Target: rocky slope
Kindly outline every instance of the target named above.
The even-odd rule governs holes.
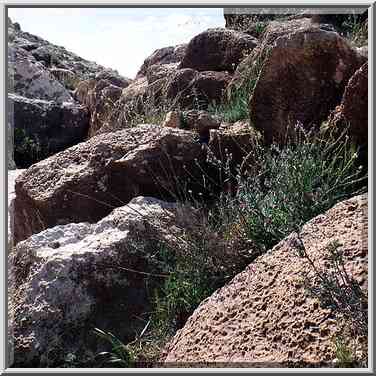
[[[263,149],[276,150],[284,145],[287,136],[296,137],[296,126],[322,136],[329,129],[334,141],[346,128],[352,145],[363,150],[362,163],[366,159],[368,134],[368,55],[343,36],[334,18],[319,19],[302,13],[283,19],[266,14],[256,18],[226,17],[226,28],[207,29],[182,45],[161,48],[146,58],[135,79],[131,80],[28,33],[9,20],[9,94],[8,143],[15,143],[14,160],[9,152],[9,167],[26,167],[16,179],[9,207],[14,247],[9,250],[10,336],[17,366],[62,366],[68,357],[93,360],[96,352],[109,349],[92,336],[94,326],[111,331],[127,344],[145,329],[146,317],[152,321],[156,312],[178,310],[168,333],[156,345],[152,323],[146,334],[148,343],[158,347],[158,358],[162,341],[171,338],[160,359],[164,366],[302,366],[334,365],[338,359],[333,343],[343,329],[339,313],[306,293],[307,286],[316,291],[322,287],[308,260],[297,253],[302,251],[297,234],[291,234],[264,255],[246,230],[257,215],[266,222],[261,209],[250,217],[231,218],[231,209],[243,210],[238,201],[239,185],[250,177],[260,176],[260,194],[280,188],[268,185],[256,154]],[[367,194],[345,201],[305,224],[300,234],[310,260],[328,276],[333,271],[328,252],[333,241],[339,241],[348,274],[367,292]],[[328,180],[323,171],[306,190],[300,193],[309,206],[321,186],[320,178]],[[346,182],[336,201],[356,191]],[[188,272],[174,259],[176,255],[192,268]],[[171,297],[162,310],[158,294]],[[286,219],[278,212],[273,219],[283,227]],[[203,301],[186,322],[199,302],[219,287],[224,286]],[[364,350],[365,337],[348,335],[361,343]],[[202,276],[205,280],[204,295],[198,282]],[[351,150],[350,161],[358,155]]]

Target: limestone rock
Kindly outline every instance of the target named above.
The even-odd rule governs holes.
[[[10,322],[10,330],[12,334],[15,366],[58,366],[62,364],[67,353],[76,354],[82,362],[92,352],[104,351],[103,343],[95,341],[92,331],[94,327],[113,332],[126,343],[134,339],[134,335],[142,330],[145,324],[137,317],[151,310],[152,289],[164,282],[163,272],[157,262],[162,259],[159,253],[158,240],[178,253],[179,246],[176,242],[182,234],[182,228],[194,220],[194,212],[178,204],[167,203],[150,197],[136,197],[127,205],[117,208],[96,224],[82,223],[74,223],[53,227],[31,237],[17,245],[9,259]]]

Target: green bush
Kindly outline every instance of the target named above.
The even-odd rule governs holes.
[[[252,156],[257,169],[257,173],[237,175],[236,180],[236,195],[224,194],[212,215],[216,224],[224,233],[233,234],[233,229],[237,228],[238,233],[242,232],[246,238],[254,242],[261,252],[269,249],[286,236],[297,229],[311,218],[326,211],[336,203],[366,189],[366,177],[361,167],[357,163],[357,155],[354,148],[350,145],[347,137],[344,132],[338,140],[323,138],[314,137],[301,133],[299,142],[290,142],[285,148],[274,144],[270,147],[256,146]]]

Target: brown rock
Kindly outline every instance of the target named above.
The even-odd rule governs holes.
[[[368,140],[368,62],[356,71],[347,84],[338,113],[335,116],[335,125],[339,126],[342,128],[349,126],[349,134],[354,141],[358,144],[367,144]]]
[[[93,79],[91,80],[83,81],[79,83],[75,91],[75,98],[88,107],[90,114],[90,125],[88,135],[89,138],[103,132],[103,129],[108,121],[111,114],[115,106],[116,101],[120,98],[122,92],[121,88],[112,84],[106,79]]]
[[[267,54],[259,74],[250,102],[250,118],[253,125],[262,132],[267,143],[276,142],[283,143],[294,134],[294,129],[297,125],[301,125],[307,130],[319,128],[320,124],[328,115],[330,110],[334,108],[340,102],[343,92],[350,77],[361,64],[364,59],[353,50],[344,39],[334,32],[325,31],[318,28],[311,27],[277,38]]]
[[[170,77],[166,86],[165,95],[166,101],[171,102],[176,106],[180,107],[183,109],[187,108],[206,109],[209,104],[213,102],[220,103],[223,98],[223,93],[231,79],[230,75],[224,72],[216,72],[212,71],[202,72],[187,68],[178,70]]]
[[[309,296],[302,281],[307,280],[317,288],[318,283],[307,260],[297,255],[296,245],[297,237],[293,234],[282,241],[266,254],[258,258],[228,284],[216,292],[201,304],[165,349],[164,360],[167,367],[172,365],[201,366],[208,362],[214,367],[227,366],[254,367],[284,367],[294,365],[308,366],[333,365],[336,356],[332,338],[341,330],[338,324],[336,313],[329,308],[324,308],[317,299]],[[363,289],[367,290],[367,195],[362,195],[338,204],[324,214],[309,221],[302,229],[301,236],[308,254],[319,269],[324,270],[329,255],[327,247],[334,240],[339,240],[344,256],[344,265],[348,273],[359,282]],[[350,222],[350,227],[343,227],[346,221]]]
[[[241,166],[244,173],[252,165],[253,159],[250,153],[255,149],[255,145],[260,139],[260,135],[250,125],[248,121],[239,121],[217,130],[210,130],[209,148],[213,155],[216,159],[225,163],[229,160],[231,160],[230,165],[235,168]]]
[[[214,29],[209,29],[196,36],[189,42],[180,66],[182,68],[189,68],[201,71],[226,71],[233,72],[241,59],[246,55],[257,45],[258,40],[244,33],[223,28],[216,28]]]
[[[177,128],[181,128],[181,112],[175,111],[171,111],[167,113],[166,116],[165,120],[162,125],[164,127]]]
[[[180,45],[167,47],[155,50],[152,55],[149,56],[144,62],[142,66],[137,74],[136,78],[139,78],[141,76],[146,76],[147,72],[152,65],[162,65],[174,63],[179,63],[184,55],[186,48],[186,44],[182,44]]]
[[[133,128],[100,135],[55,155],[32,166],[16,180],[15,221],[15,243],[35,233],[58,224],[87,221],[92,223],[102,218],[115,208],[128,202],[137,195],[148,195],[171,199],[176,199],[190,190],[194,193],[203,192],[203,187],[201,183],[202,171],[197,167],[197,163],[206,171],[206,151],[193,133],[179,129],[163,128],[152,125],[144,125]]]

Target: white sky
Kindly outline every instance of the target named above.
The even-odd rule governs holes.
[[[134,78],[145,58],[151,54],[156,49],[187,42],[194,36],[211,27],[224,27],[223,8],[164,8],[32,8],[9,8],[9,15],[13,22],[19,22],[22,30],[41,37],[56,45],[63,46],[69,51],[73,52],[86,59],[116,70],[125,77]]]

